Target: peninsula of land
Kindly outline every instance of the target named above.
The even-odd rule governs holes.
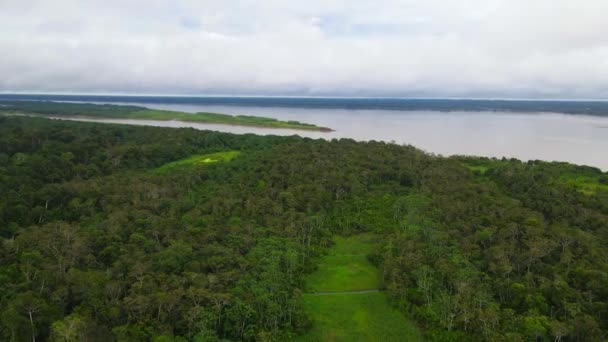
[[[74,103],[43,101],[0,101],[0,114],[57,117],[105,119],[129,119],[142,120],[177,121],[202,123],[271,128],[302,130],[326,132],[330,132],[334,129],[296,121],[284,121],[266,117],[242,115],[233,115],[207,112],[189,113],[185,112],[153,109],[139,106],[83,103]]]

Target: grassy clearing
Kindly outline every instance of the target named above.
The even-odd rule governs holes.
[[[572,187],[585,194],[590,195],[597,193],[599,191],[608,191],[608,173],[602,173],[599,169],[592,167],[575,165],[567,163],[553,162],[555,163],[545,163],[529,166],[527,166],[537,168],[550,178],[552,182]],[[480,175],[484,175],[487,170],[493,168],[500,167],[505,161],[494,159],[469,157],[460,159],[463,165],[476,174]]]
[[[574,187],[578,190],[585,194],[589,195],[594,194],[601,190],[602,191],[608,191],[608,184],[604,184],[600,182],[600,176],[595,175],[577,174],[564,174],[558,178],[558,182]]]
[[[346,238],[338,237],[334,238],[335,244],[331,249],[328,255],[324,256],[320,263],[318,270],[309,276],[306,283],[308,292],[333,291],[351,291],[373,289],[379,288],[380,282],[380,277],[378,269],[368,261],[367,257],[373,248],[374,236],[370,234],[363,234]]]
[[[483,175],[489,169],[498,167],[506,162],[501,160],[495,159],[484,158],[466,157],[458,158],[466,168],[475,173],[479,175]]]
[[[341,293],[337,291],[353,291],[379,288],[379,277],[378,270],[367,260],[367,256],[373,248],[375,241],[375,236],[370,234],[363,234],[345,238],[335,237],[335,244],[328,255],[322,258],[318,269],[307,278],[307,287],[311,292],[303,296],[304,308],[313,321],[313,328],[302,336],[298,337],[295,341],[422,341],[419,331],[402,313],[391,307],[385,293],[380,292],[360,293]],[[315,294],[315,292],[334,291],[339,293],[323,294]]]
[[[314,318],[313,327],[307,334],[297,339],[299,341],[420,341],[421,337],[416,327],[399,312],[390,306],[384,293],[353,294],[337,294],[329,296],[319,296],[312,294],[304,295],[305,310]]]
[[[162,173],[166,173],[174,171],[178,169],[186,168],[190,167],[199,166],[220,162],[226,162],[231,160],[238,156],[241,153],[238,151],[226,151],[224,152],[219,152],[210,154],[196,155],[183,159],[168,163],[156,169],[157,172]]]
[[[489,166],[485,165],[471,165],[465,164],[466,167],[470,170],[474,172],[476,171],[480,173],[480,174],[484,174],[489,168]]]

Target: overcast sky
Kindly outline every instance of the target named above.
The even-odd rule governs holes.
[[[603,98],[608,98],[608,0],[417,0],[332,1],[328,0],[283,1],[265,0],[163,1],[95,0],[0,0],[0,92],[64,92],[87,93],[301,95],[338,96]]]

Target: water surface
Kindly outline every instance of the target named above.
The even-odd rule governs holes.
[[[374,140],[410,144],[429,152],[444,155],[470,155],[515,158],[526,160],[564,161],[594,166],[608,171],[608,117],[547,113],[541,113],[481,111],[477,112],[465,111],[444,112],[359,109],[338,109],[262,107],[186,104],[133,103],[128,105],[139,105],[152,108],[194,112],[211,112],[272,117],[282,120],[295,120],[332,128],[336,132],[322,132],[192,123],[173,121],[131,120],[118,120],[110,119],[97,121],[171,127],[189,127],[235,133],[245,133],[287,135],[297,135],[315,138],[350,138],[363,141]]]

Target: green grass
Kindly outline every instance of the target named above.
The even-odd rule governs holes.
[[[484,174],[490,167],[486,165],[471,165],[465,164],[465,165],[469,170],[473,171],[477,171],[482,174]]]
[[[321,127],[316,125],[294,121],[283,121],[272,118],[240,115],[235,116],[226,114],[212,113],[189,113],[176,111],[149,109],[144,107],[117,105],[105,105],[82,103],[65,103],[38,101],[3,101],[0,113],[51,116],[87,117],[94,118],[99,118],[153,120],[167,121],[171,120],[200,123],[233,125],[304,130],[327,131],[333,131],[329,128]]]
[[[335,244],[330,250],[329,254],[323,257],[320,263],[318,270],[311,274],[307,279],[306,285],[309,292],[330,291],[347,291],[373,289],[377,289],[380,285],[380,277],[378,269],[368,261],[367,257],[373,248],[374,236],[370,234],[362,234],[346,238],[340,237],[334,237]]]
[[[226,114],[212,113],[205,113],[201,112],[192,114],[182,112],[159,110],[144,110],[131,113],[128,118],[160,120],[175,120],[189,122],[217,124],[236,125],[273,128],[299,129],[323,131],[331,131],[330,129],[296,121],[283,121],[272,118],[240,115],[235,116]]]
[[[335,243],[329,253],[320,260],[319,268],[307,278],[307,288],[309,292],[303,296],[303,303],[306,313],[311,317],[313,326],[306,334],[298,337],[295,341],[422,341],[420,333],[416,328],[404,315],[389,304],[386,294],[382,292],[360,293],[341,293],[337,291],[351,291],[376,289],[380,286],[379,272],[366,258],[374,247],[376,236],[369,234],[362,234],[345,238],[336,236]]]
[[[307,334],[299,337],[296,341],[418,341],[422,340],[416,327],[399,312],[390,306],[384,293],[378,292],[363,294],[338,294],[321,296],[312,294],[304,294],[304,308],[313,318],[313,327]]]
[[[180,169],[191,167],[206,165],[213,163],[222,162],[226,162],[231,160],[239,155],[241,153],[238,151],[227,151],[223,152],[220,152],[208,154],[196,155],[190,157],[165,164],[155,170],[159,173],[168,173]]]
[[[483,175],[489,169],[498,167],[506,162],[501,160],[495,159],[484,158],[470,157],[456,157],[457,160],[460,160],[463,165],[468,169],[473,172],[478,172],[479,175]]]
[[[599,191],[608,191],[608,184],[603,184],[599,182],[599,176],[595,175],[575,174],[569,173],[561,175],[558,179],[558,182],[564,184],[571,186],[575,188],[581,192],[588,195],[594,194]]]
[[[585,194],[590,195],[597,193],[599,191],[608,191],[608,184],[600,182],[600,179],[608,177],[608,174],[602,172],[598,169],[592,167],[575,165],[561,162],[556,162],[550,163],[548,162],[537,165],[527,166],[529,167],[542,168],[543,172],[550,177],[552,182],[572,187]],[[458,157],[457,159],[461,161],[463,165],[473,172],[477,171],[482,176],[488,169],[499,167],[506,162],[505,161],[494,159],[471,157]]]

